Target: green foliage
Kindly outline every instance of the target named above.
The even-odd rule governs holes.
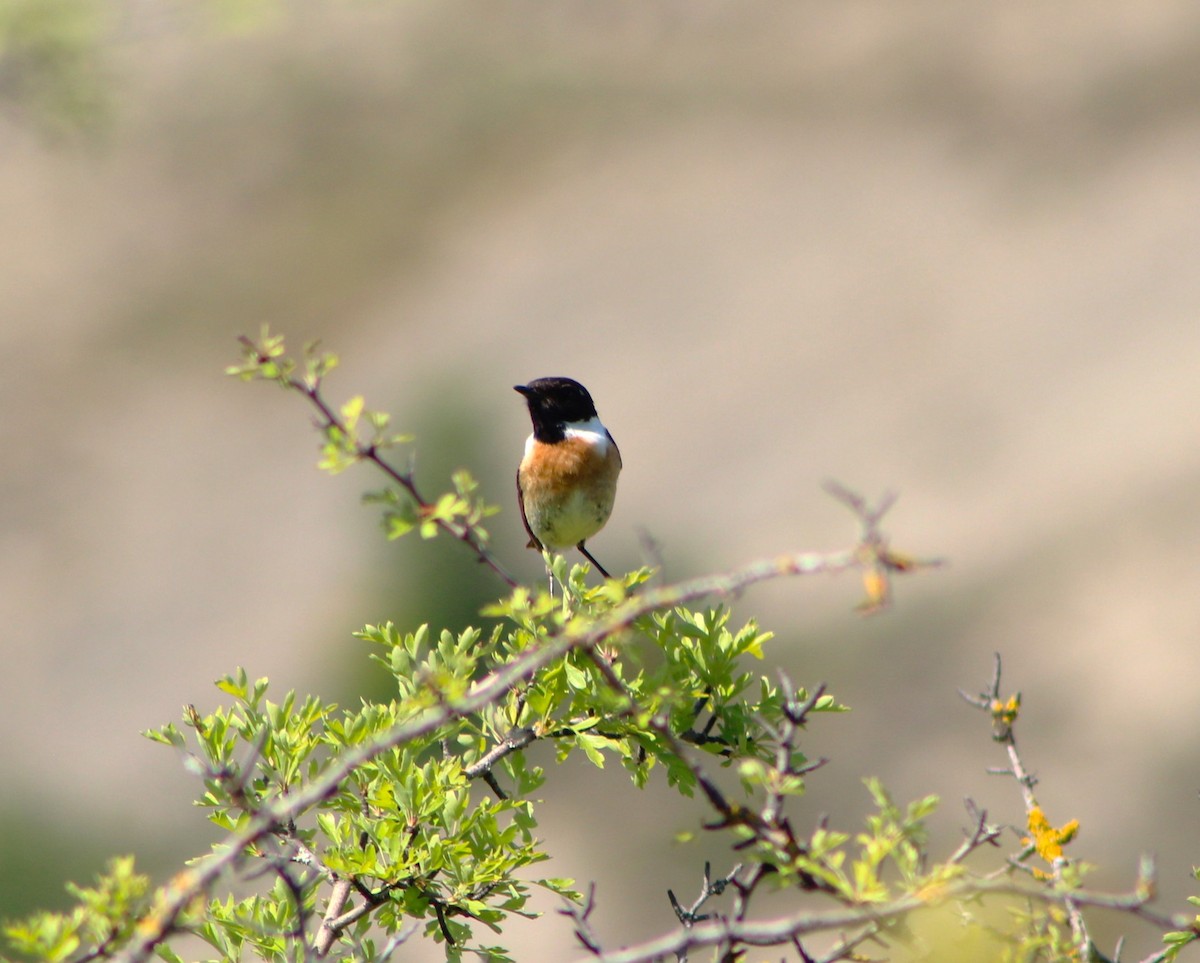
[[[775,560],[681,585],[654,587],[648,568],[589,586],[589,568],[548,558],[558,592],[515,584],[491,558],[481,521],[496,509],[479,501],[470,475],[457,471],[450,491],[429,500],[383,454],[411,439],[388,434],[388,420],[357,397],[334,409],[320,391],[337,358],[309,346],[301,363],[286,356],[282,339],[265,332],[229,373],[247,380],[271,380],[306,397],[320,414],[321,468],[332,473],[368,461],[393,483],[371,498],[384,504],[388,535],[450,533],[509,583],[505,593],[480,613],[480,624],[457,633],[426,626],[367,625],[358,634],[371,661],[390,678],[391,698],[345,707],[289,692],[272,700],[269,683],[239,670],[215,683],[225,702],[205,714],[188,705],[181,720],[145,734],[182,756],[201,783],[196,801],[223,835],[211,852],[156,890],[122,858],[91,888],[73,887],[74,910],[7,923],[3,931],[13,952],[37,960],[181,958],[171,942],[182,933],[199,937],[220,960],[286,961],[318,955],[381,961],[412,937],[441,944],[447,960],[511,958],[494,940],[511,914],[527,916],[534,887],[561,897],[585,949],[601,952],[574,881],[533,872],[553,856],[538,837],[539,792],[551,775],[525,755],[531,744],[550,742],[558,763],[575,755],[644,789],[655,780],[696,801],[696,826],[723,835],[741,862],[716,882],[705,867],[702,897],[688,910],[669,894],[680,927],[672,941],[626,957],[649,960],[703,946],[734,960],[751,944],[799,948],[807,933],[840,933],[823,961],[850,960],[867,940],[884,945],[910,940],[909,919],[924,908],[949,904],[1008,959],[1029,961],[1100,959],[1082,918],[1082,905],[1145,912],[1154,890],[1148,868],[1130,897],[1106,897],[1083,890],[1084,864],[1065,855],[1078,825],[1053,826],[1033,799],[1033,782],[1015,760],[1020,696],[1000,697],[998,667],[991,691],[972,701],[991,718],[994,739],[1005,744],[1024,800],[1029,837],[1000,864],[975,870],[967,864],[1002,835],[981,813],[966,841],[949,856],[930,853],[926,825],[938,806],[933,795],[899,806],[876,778],[864,781],[874,807],[857,831],[820,821],[806,833],[794,829],[786,810],[822,761],[809,752],[809,723],[847,710],[822,688],[800,689],[769,666],[770,635],[751,620],[738,625],[727,605],[695,604],[765,578],[859,567],[879,578],[917,563],[888,549],[877,525],[883,511],[852,499],[864,529],[862,543],[847,552]],[[753,900],[762,886],[793,893],[796,907],[768,940],[752,915]],[[1191,919],[1175,917],[1159,960],[1173,960],[1200,932]],[[698,908],[733,885],[735,900],[718,927]],[[1016,897],[1003,924],[979,912],[986,897]]]
[[[725,607],[695,610],[679,607],[639,619],[611,641],[604,670],[580,651],[569,651],[480,711],[460,716],[362,763],[309,814],[311,819],[275,830],[278,840],[320,863],[321,872],[290,876],[278,868],[271,891],[241,900],[212,900],[195,930],[226,960],[249,948],[263,959],[282,959],[289,953],[287,936],[314,916],[322,877],[353,878],[375,908],[342,936],[356,946],[377,930],[390,937],[411,920],[426,920],[425,934],[455,947],[471,946],[477,924],[496,929],[510,913],[523,913],[531,884],[577,901],[570,881],[551,878],[521,879],[519,871],[550,858],[536,838],[536,793],[547,777],[519,751],[495,753],[516,741],[553,740],[559,761],[578,751],[598,768],[617,758],[638,786],[645,786],[657,766],[685,792],[693,792],[696,778],[668,742],[647,728],[650,717],[665,716],[671,729],[728,764],[755,759],[767,774],[775,753],[759,722],[782,717],[785,700],[779,686],[740,668],[743,655],[761,659],[768,636],[750,623],[733,632]],[[146,735],[185,753],[205,784],[199,801],[217,826],[233,832],[270,799],[286,796],[317,777],[345,750],[370,744],[433,708],[462,701],[478,678],[517,662],[552,636],[613,613],[651,573],[643,569],[597,587],[587,587],[582,565],[568,574],[564,599],[520,587],[488,608],[489,628],[435,633],[425,626],[403,633],[390,623],[366,627],[357,635],[371,646],[370,658],[393,676],[394,699],[345,709],[290,692],[271,702],[266,679],[251,681],[243,670],[216,682],[233,703],[205,715],[186,709],[183,729],[171,723]],[[841,710],[832,698],[820,698],[814,711]],[[251,856],[271,862],[278,854],[257,846]],[[803,791],[803,779],[791,776],[789,794]],[[624,681],[624,692],[613,693],[609,673]],[[700,714],[708,715],[702,731],[695,729]]]
[[[1165,963],[1170,963],[1178,958],[1181,951],[1187,946],[1200,940],[1200,915],[1196,915],[1187,929],[1169,931],[1164,934],[1163,941],[1167,948],[1162,958]],[[1200,897],[1195,896],[1187,898],[1190,905],[1200,907]],[[1200,881],[1200,868],[1193,869],[1193,876]]]
[[[271,381],[305,396],[318,412],[318,426],[323,438],[318,468],[334,476],[364,461],[378,467],[393,483],[366,494],[363,500],[384,506],[383,525],[389,539],[396,539],[416,529],[427,540],[443,532],[466,543],[511,586],[517,585],[488,552],[489,535],[481,521],[500,510],[486,503],[477,495],[478,484],[467,470],[459,469],[452,474],[452,489],[428,500],[421,494],[412,471],[401,470],[385,459],[386,454],[413,441],[410,435],[390,433],[390,416],[384,412],[368,409],[362,396],[354,396],[335,409],[326,402],[321,392],[324,377],[337,367],[338,359],[334,354],[320,351],[316,341],[305,345],[301,362],[286,355],[283,336],[272,335],[264,325],[257,343],[246,337],[241,338],[243,357],[239,364],[228,367],[225,372],[244,381],[259,380]]]
[[[393,933],[405,920],[432,919],[431,935],[444,937],[438,918],[459,944],[470,938],[471,924],[447,921],[457,918],[495,926],[510,913],[522,912],[528,896],[528,884],[517,879],[518,870],[548,858],[535,841],[533,805],[525,795],[541,786],[542,772],[526,769],[519,756],[500,763],[521,795],[491,799],[485,786],[473,787],[465,770],[483,754],[492,730],[489,718],[475,718],[437,729],[364,763],[313,811],[311,823],[279,829],[277,835],[305,854],[317,854],[325,876],[348,877],[369,888],[378,910],[347,935],[361,941],[371,923]],[[425,628],[401,636],[391,624],[366,628],[360,636],[381,648],[371,656],[395,674],[398,698],[386,704],[366,704],[344,711],[310,696],[300,704],[291,691],[278,703],[268,700],[266,679],[250,683],[243,671],[219,681],[217,687],[236,701],[204,717],[189,709],[184,718],[197,748],[192,766],[205,775],[205,791],[199,800],[219,827],[234,831],[269,797],[284,795],[317,776],[340,751],[374,740],[441,700],[459,697],[486,653],[475,630],[432,638]],[[265,959],[285,958],[289,952],[285,938],[313,913],[320,875],[277,879],[270,894],[239,901],[212,901],[199,934],[226,958],[235,958],[244,943]],[[173,723],[148,734],[154,740],[183,749],[188,741]],[[573,897],[567,881],[538,878],[533,884]],[[257,859],[272,858],[265,849],[255,849]]]
[[[132,857],[118,857],[110,860],[106,871],[91,888],[68,883],[67,889],[78,905],[69,913],[37,913],[25,920],[5,923],[3,932],[13,950],[30,958],[51,961],[75,960],[84,951],[118,946],[126,940],[145,908],[149,878],[135,872]]]

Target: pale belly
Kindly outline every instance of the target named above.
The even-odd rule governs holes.
[[[560,550],[576,546],[598,532],[606,523],[612,511],[621,461],[617,447],[605,433],[572,429],[563,443],[538,448],[537,469],[533,467],[534,438],[528,439],[519,482],[524,493],[524,508],[529,527],[546,548]]]
[[[606,486],[596,486],[589,492],[577,491],[567,497],[541,500],[541,511],[534,513],[526,506],[530,526],[547,548],[557,550],[573,547],[597,533],[607,521],[611,513],[615,494],[615,484]]]

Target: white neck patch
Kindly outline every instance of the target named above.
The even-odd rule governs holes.
[[[564,426],[564,433],[567,438],[577,438],[586,442],[594,448],[598,454],[605,455],[612,443],[606,428],[596,415],[586,421],[569,423]],[[531,452],[535,442],[534,434],[527,438],[525,449],[527,455]]]
[[[568,438],[573,437],[580,438],[597,447],[598,451],[603,454],[610,443],[607,430],[598,417],[594,416],[585,422],[568,423],[565,427],[565,433]]]

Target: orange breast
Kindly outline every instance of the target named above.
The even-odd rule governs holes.
[[[583,438],[569,437],[556,444],[535,442],[522,462],[518,474],[526,519],[534,534],[548,548],[557,550],[575,546],[598,532],[607,521],[612,511],[621,461],[617,445],[609,443],[603,452]]]

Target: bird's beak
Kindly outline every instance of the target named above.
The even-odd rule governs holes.
[[[527,386],[523,385],[515,385],[513,389],[527,398],[530,394],[530,390]]]

